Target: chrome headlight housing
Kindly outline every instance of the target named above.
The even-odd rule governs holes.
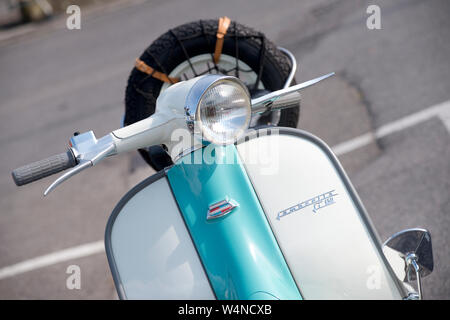
[[[237,78],[231,76],[215,75],[205,75],[198,80],[192,87],[187,95],[185,109],[188,127],[192,131],[194,135],[200,138],[204,141],[220,145],[234,143],[248,128],[251,116],[251,100],[249,92],[244,83]]]

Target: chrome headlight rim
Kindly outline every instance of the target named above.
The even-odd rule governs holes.
[[[232,76],[209,74],[199,79],[192,87],[187,95],[185,108],[186,121],[188,128],[194,136],[200,136],[205,144],[212,143],[222,145],[231,144],[231,141],[220,142],[215,140],[207,133],[202,124],[200,113],[200,108],[199,106],[202,99],[211,87],[222,81],[228,81],[233,82],[243,89],[248,99],[249,103],[248,107],[249,109],[249,114],[243,127],[241,135],[247,130],[251,119],[251,97],[247,86],[238,78]]]

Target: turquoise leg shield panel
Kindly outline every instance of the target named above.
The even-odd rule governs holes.
[[[179,160],[167,173],[169,182],[216,295],[217,299],[298,299],[302,298],[274,236],[250,181],[234,145],[211,148],[211,146],[196,151]],[[230,206],[220,204],[223,199],[237,206],[225,215],[216,214],[229,210]],[[207,219],[208,211],[212,212],[214,218]],[[214,204],[219,204],[215,207],[209,207]]]

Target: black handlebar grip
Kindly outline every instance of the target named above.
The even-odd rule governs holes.
[[[51,175],[75,166],[76,166],[77,162],[73,152],[69,149],[66,153],[62,153],[21,167],[13,170],[12,175],[13,179],[17,186],[24,185]]]

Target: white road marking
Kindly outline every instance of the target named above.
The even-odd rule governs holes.
[[[372,133],[367,133],[347,141],[341,143],[332,147],[333,152],[338,156],[345,154],[365,146],[370,144],[371,143],[375,140],[374,134]]]
[[[400,119],[380,127],[374,133],[370,132],[339,144],[331,148],[336,155],[342,155],[360,148],[369,144],[376,139],[381,138],[396,132],[401,131],[437,116],[442,120],[450,133],[450,100],[428,108]],[[104,252],[104,243],[102,239],[98,241],[62,250],[21,262],[17,264],[5,267],[0,269],[0,280],[38,269],[74,259],[81,258]]]
[[[104,240],[94,242],[66,249],[31,259],[0,269],[0,280],[18,275],[27,272],[59,263],[96,254],[104,252]]]
[[[450,133],[450,100],[428,108],[405,117],[382,126],[377,129],[373,132],[367,133],[336,145],[332,149],[335,154],[339,156],[350,152],[370,144],[377,139],[385,137],[393,133],[401,131],[437,116],[441,119]]]

